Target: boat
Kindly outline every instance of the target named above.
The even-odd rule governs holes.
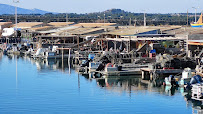
[[[192,26],[190,27],[199,28],[203,27],[202,18],[202,12],[198,21],[190,25]]]
[[[192,70],[189,68],[185,68],[183,72],[182,73],[181,79],[179,76],[175,76],[171,75],[170,76],[165,78],[165,85],[168,86],[182,86],[183,87],[190,83],[190,82],[192,78]]]
[[[196,100],[203,101],[203,81],[201,76],[197,75],[195,76],[191,79],[191,86],[192,90],[191,88],[192,95],[192,99]]]
[[[192,70],[189,68],[185,68],[183,72],[182,73],[182,77],[179,82],[179,86],[183,86],[189,84],[192,77]]]

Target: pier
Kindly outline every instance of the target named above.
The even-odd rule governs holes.
[[[110,7],[104,4],[111,2],[117,6],[129,7],[144,8],[140,4],[145,3],[150,1],[131,1],[131,5],[126,1],[80,1],[62,1],[49,2],[45,0],[39,2],[44,5],[44,9],[50,9],[50,6],[59,6],[60,12],[64,10],[68,11],[69,13],[61,13],[45,11],[38,9],[29,10],[31,9],[18,8],[17,3],[21,3],[21,0],[12,0],[16,7],[5,4],[0,4],[1,9],[0,13],[0,113],[71,113],[75,114],[80,113],[96,113],[141,113],[163,114],[167,113],[171,114],[175,113],[180,114],[198,113],[203,113],[203,13],[197,22],[197,8],[191,6],[193,2],[177,2],[190,11],[192,7],[195,11],[195,15],[191,12],[160,14],[157,2],[150,2],[149,9],[152,13],[146,14],[148,9],[142,9],[143,13],[136,13],[125,11],[121,9],[110,9],[103,12],[98,12],[81,14],[69,12],[76,9],[69,9],[76,6],[77,12],[84,12],[93,9],[102,9],[99,7]],[[173,1],[167,2],[168,7],[173,4]],[[24,2],[23,6],[30,5]],[[12,13],[15,8],[15,15]],[[31,5],[36,5],[33,1]],[[199,2],[203,2],[199,0],[194,2]],[[164,12],[169,9],[165,8]],[[78,11],[84,9],[84,11]]]
[[[183,70],[181,69],[153,69],[145,68],[141,68],[142,75],[142,79],[148,79],[153,80],[153,79],[162,77],[162,78],[170,75],[171,74],[178,74],[183,72]]]

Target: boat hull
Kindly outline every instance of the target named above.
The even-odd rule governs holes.
[[[202,28],[203,26],[203,24],[191,24],[191,27],[196,28]]]

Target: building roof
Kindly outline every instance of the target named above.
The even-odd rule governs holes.
[[[182,27],[180,26],[152,26],[149,28],[160,29],[160,31],[164,32],[167,31],[179,29]]]
[[[12,22],[0,22],[0,26],[5,25],[6,25],[10,24],[11,26]]]
[[[122,26],[120,27],[118,28],[120,29],[115,29],[108,32],[106,34],[118,35],[122,36],[127,35],[133,35],[141,33],[155,30],[159,30],[159,29],[144,27],[140,27],[126,26]]]
[[[44,23],[42,22],[21,22],[17,24],[18,28],[26,29],[27,28],[32,28],[34,26],[40,25]],[[15,25],[14,24],[14,26],[15,26]]]
[[[186,38],[184,37],[161,37],[149,38],[143,37],[145,38],[105,38],[105,40],[118,41],[163,41],[168,40],[177,41],[182,40],[186,40]]]
[[[90,27],[95,27],[108,26],[112,26],[117,24],[115,23],[80,23],[73,26],[77,26]]]
[[[67,34],[80,35],[88,34],[94,32],[102,30],[104,30],[104,28],[93,28],[89,27],[87,28],[80,28],[70,29],[61,33],[62,34]]]
[[[78,36],[74,35],[62,36],[48,35],[44,35],[46,36],[38,36],[44,39],[51,39],[54,38],[52,39],[65,38],[74,38]]]
[[[182,27],[178,29],[176,29],[165,31],[164,32],[168,34],[175,34],[181,36],[181,35],[185,35],[189,34],[190,35],[199,34],[203,34],[203,32],[202,28],[198,28],[186,27]]]
[[[101,30],[105,30],[102,28],[80,28],[76,29],[68,32],[72,34],[76,34],[80,35],[81,33],[81,35],[93,32]]]
[[[52,33],[59,34],[63,32],[67,32],[65,31],[69,30],[77,28],[80,28],[77,26],[67,26],[63,27],[55,29],[45,31],[41,31],[39,32],[43,34]]]
[[[30,30],[36,31],[40,31],[50,29],[54,27],[52,26],[44,26],[40,27],[30,28]]]
[[[51,22],[47,24],[57,27],[65,26],[70,25],[75,23],[73,22]]]

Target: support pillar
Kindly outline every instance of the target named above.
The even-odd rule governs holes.
[[[63,71],[64,65],[63,59],[64,57],[64,51],[62,46],[62,69]]]
[[[153,80],[153,73],[151,71],[150,76],[150,80]]]
[[[117,45],[116,47],[117,43],[116,41],[113,41],[114,45],[114,51],[116,52],[117,51],[116,49]]]
[[[146,78],[144,77],[145,73],[146,72],[142,71],[142,79],[144,80]]]
[[[70,65],[71,64],[70,61],[71,52],[70,54],[71,49],[69,49],[69,55],[68,60],[69,70],[69,74],[71,74]]]
[[[79,51],[79,37],[77,37],[77,41],[78,49]]]

